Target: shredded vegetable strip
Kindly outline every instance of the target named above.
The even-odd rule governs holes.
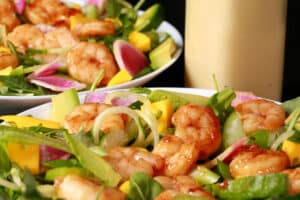
[[[127,107],[123,106],[117,106],[109,108],[108,108],[99,114],[96,118],[94,123],[92,132],[94,140],[94,141],[97,145],[99,142],[100,131],[101,125],[106,117],[113,114],[119,114],[124,113],[131,117],[137,125],[138,127],[138,132],[137,141],[143,141],[144,139],[144,134],[141,126],[139,121],[137,113],[133,110]]]

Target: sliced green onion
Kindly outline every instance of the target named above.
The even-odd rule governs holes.
[[[91,86],[90,91],[94,91],[99,83],[103,80],[104,74],[104,69],[101,68],[98,73]]]
[[[191,171],[189,175],[196,180],[199,184],[203,185],[207,184],[211,184],[215,183],[219,180],[220,176],[214,172],[207,168],[202,166],[198,166],[193,170]]]

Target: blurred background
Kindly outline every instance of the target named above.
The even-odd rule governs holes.
[[[299,17],[299,13],[300,7],[297,1],[288,0],[287,11],[285,52],[284,61],[283,81],[282,92],[282,100],[286,100],[300,95],[300,53],[300,43],[299,36],[300,38],[299,24],[300,26]],[[165,10],[165,19],[175,26],[181,33],[184,39],[185,13],[185,2],[189,0],[147,0],[143,7],[145,8],[152,4],[156,2],[160,3],[164,6]],[[161,86],[184,87],[184,52],[178,61],[171,67],[159,76],[150,82],[145,86],[149,87]],[[131,0],[132,3],[136,2],[136,0]]]

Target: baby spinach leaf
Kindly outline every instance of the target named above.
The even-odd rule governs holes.
[[[241,178],[229,181],[226,188],[223,187],[218,184],[212,185],[212,193],[221,199],[228,199],[232,200],[239,199],[237,200],[260,199],[264,199],[272,197],[276,197],[286,195],[288,190],[288,178],[286,174],[275,174],[261,175]]]
[[[247,136],[249,139],[249,144],[256,144],[261,147],[267,149],[270,147],[269,144],[269,137],[270,131],[266,130],[258,130],[260,131],[256,131],[249,134]]]
[[[128,196],[127,195],[128,200],[154,200],[156,196],[162,192],[163,190],[162,186],[156,181],[153,178],[142,172],[138,172],[131,175],[130,180],[130,187],[129,191]]]

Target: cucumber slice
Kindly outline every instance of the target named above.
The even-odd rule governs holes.
[[[164,19],[164,12],[163,8],[160,4],[156,3],[146,10],[142,15],[138,17],[136,22],[134,26],[134,29],[137,31],[148,31],[152,29],[156,29]]]

